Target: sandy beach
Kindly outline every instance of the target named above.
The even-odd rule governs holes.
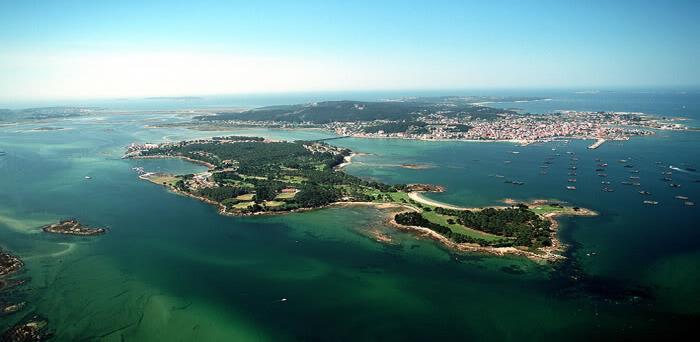
[[[408,197],[413,200],[422,204],[424,204],[437,207],[441,207],[446,209],[461,210],[469,210],[473,208],[470,208],[455,206],[437,201],[429,199],[423,196],[422,197],[422,192],[408,192]]]

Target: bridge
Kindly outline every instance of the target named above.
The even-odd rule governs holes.
[[[341,136],[326,138],[313,140],[311,141],[318,142],[323,142],[333,140],[341,139],[350,137],[352,136],[346,135],[345,136]]]

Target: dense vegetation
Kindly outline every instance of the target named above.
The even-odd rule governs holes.
[[[342,162],[342,154],[339,160],[335,155],[328,153],[312,153],[304,147],[304,143],[243,141],[233,144],[210,141],[198,143],[190,143],[179,145],[167,145],[162,147],[149,150],[143,155],[176,155],[185,156],[192,159],[199,160],[221,167],[231,166],[227,161],[238,164],[239,168],[237,173],[252,174],[259,174],[277,170],[281,167],[295,168],[304,166],[313,168],[319,164],[324,164],[331,167]]]
[[[334,169],[349,154],[350,150],[334,147],[323,143],[306,141],[286,142],[269,142],[259,138],[233,136],[172,144],[167,144],[141,152],[143,156],[159,155],[182,156],[212,164],[211,176],[205,179],[191,175],[183,175],[172,185],[176,188],[221,203],[231,210],[244,212],[290,210],[300,208],[318,207],[342,200],[353,200],[366,201],[375,199],[379,193],[405,189],[404,185],[389,185],[352,176]]]
[[[484,246],[508,246],[511,244],[506,241],[499,241],[493,242],[475,238],[462,234],[453,231],[447,227],[430,221],[424,218],[420,212],[405,212],[404,213],[400,213],[395,216],[395,221],[399,224],[409,226],[416,226],[428,228],[440,234],[457,243],[475,243]]]
[[[315,208],[339,201],[368,201],[409,202],[400,192],[416,188],[403,185],[390,185],[349,175],[335,169],[351,151],[322,143],[307,141],[285,142],[271,142],[255,138],[234,136],[213,139],[161,145],[141,152],[144,156],[155,155],[183,156],[213,164],[208,173],[181,175],[171,184],[178,190],[200,196],[221,204],[229,211],[243,213],[286,211],[304,208]],[[473,243],[485,246],[525,246],[535,248],[552,245],[550,221],[543,219],[524,205],[501,209],[489,208],[475,211],[446,209],[439,207],[426,207],[410,201],[424,211],[396,214],[395,219],[399,224],[429,228],[457,243]]]
[[[460,101],[449,101],[445,98],[436,98],[436,102],[422,101],[401,101],[373,102],[351,101],[331,101],[302,105],[273,106],[260,108],[242,112],[234,112],[218,113],[217,115],[197,117],[198,119],[207,121],[228,120],[255,121],[298,122],[309,122],[319,124],[334,122],[350,122],[383,120],[399,122],[415,122],[417,118],[438,112],[448,116],[469,116],[489,119],[494,118],[500,113],[516,113],[512,111],[474,105],[468,102]]]
[[[433,209],[438,214],[454,217],[457,223],[469,228],[503,237],[506,239],[495,241],[487,241],[467,236],[453,231],[447,227],[427,220],[419,213],[413,212],[398,214],[395,218],[396,222],[400,224],[425,227],[435,231],[447,237],[456,242],[462,242],[477,243],[483,246],[524,246],[537,248],[551,245],[551,223],[547,220],[543,219],[525,206],[501,209],[489,208],[477,211],[447,209],[438,207]]]

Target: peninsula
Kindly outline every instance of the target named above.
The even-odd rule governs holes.
[[[342,168],[354,153],[347,149],[336,147],[320,141],[274,141],[256,137],[226,136],[172,143],[154,144],[131,144],[123,158],[180,158],[206,165],[209,170],[196,174],[174,175],[149,172],[136,168],[141,178],[166,187],[176,193],[193,197],[216,206],[221,214],[234,216],[275,214],[315,209],[338,204],[360,204],[399,208],[404,210],[391,218],[391,223],[403,229],[408,229],[438,240],[446,246],[460,250],[477,251],[495,254],[516,254],[539,260],[557,260],[562,248],[556,237],[556,222],[553,218],[559,215],[594,215],[592,211],[564,206],[558,203],[541,202],[528,204],[511,203],[508,207],[479,209],[462,208],[424,199],[419,193],[445,191],[440,185],[418,184],[386,184],[357,177],[345,173]]]
[[[599,147],[605,140],[626,140],[634,136],[652,135],[657,130],[684,130],[689,128],[679,122],[680,118],[656,117],[642,113],[624,112],[561,111],[545,114],[531,114],[512,109],[500,109],[484,105],[496,102],[520,102],[546,100],[541,98],[453,97],[437,97],[433,98],[406,98],[374,102],[354,101],[331,101],[293,105],[264,107],[245,111],[219,111],[212,115],[195,116],[195,121],[188,127],[204,129],[224,126],[237,127],[298,128],[319,128],[344,136],[367,138],[395,138],[429,140],[509,141],[523,144],[560,139],[578,139],[599,141],[592,148]]]

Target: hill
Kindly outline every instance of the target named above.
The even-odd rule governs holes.
[[[481,106],[469,102],[459,101],[452,101],[447,98],[436,98],[431,102],[425,98],[416,99],[378,102],[352,101],[329,101],[306,104],[275,106],[263,107],[242,112],[220,112],[213,116],[202,116],[196,118],[205,121],[238,120],[243,121],[309,122],[319,124],[338,122],[373,121],[377,120],[398,121],[413,121],[420,117],[436,113],[440,113],[445,116],[469,116],[483,118],[495,118],[497,114],[505,113],[514,114],[514,111]]]

